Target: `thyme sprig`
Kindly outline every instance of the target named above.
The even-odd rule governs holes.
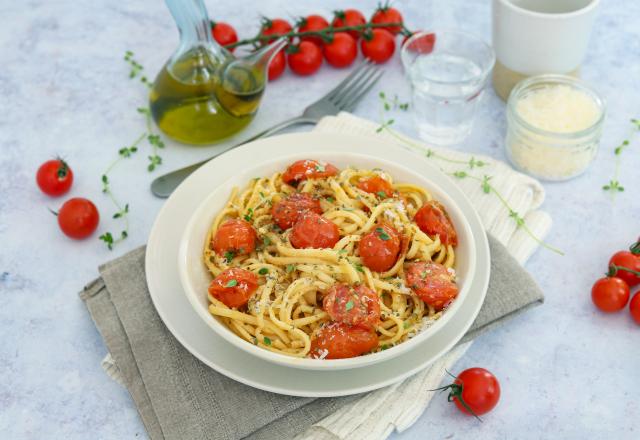
[[[130,68],[129,78],[133,79],[139,77],[140,82],[151,88],[153,83],[143,74],[144,67],[138,62],[134,58],[134,53],[128,49],[125,53],[124,60],[129,64]]]
[[[158,153],[158,149],[163,149],[165,145],[159,134],[154,133],[152,123],[152,118],[150,109],[145,107],[138,107],[137,112],[145,116],[147,131],[145,134],[148,142],[152,149],[152,154],[148,156],[149,162],[147,168],[149,172],[155,171],[156,166],[162,165],[162,157]]]
[[[609,182],[602,187],[603,190],[609,192],[611,195],[612,199],[615,199],[615,195],[620,192],[624,192],[625,189],[620,182],[619,178],[621,163],[621,157],[623,152],[630,144],[630,140],[640,129],[640,120],[636,119],[631,119],[630,122],[635,126],[629,139],[623,140],[619,145],[614,148],[615,162],[614,176]]]

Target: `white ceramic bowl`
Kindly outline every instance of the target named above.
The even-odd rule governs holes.
[[[365,155],[322,150],[324,151],[303,151],[298,154],[275,158],[258,166],[245,169],[239,168],[235,176],[213,190],[192,215],[182,236],[178,257],[178,267],[183,288],[191,304],[202,319],[217,333],[227,341],[242,350],[265,360],[289,367],[318,370],[335,370],[361,367],[393,358],[409,350],[428,339],[437,332],[455,314],[467,297],[476,268],[476,263],[473,257],[475,253],[475,241],[468,223],[457,204],[429,176],[422,176],[402,166],[386,160]],[[245,187],[252,178],[259,176],[268,176],[279,170],[284,170],[289,164],[300,159],[316,159],[329,162],[341,169],[351,165],[361,168],[381,168],[392,176],[395,182],[404,182],[418,184],[428,189],[436,200],[440,201],[446,208],[457,231],[459,238],[459,244],[456,248],[456,261],[455,266],[459,291],[458,297],[435,323],[412,338],[398,345],[377,353],[346,359],[329,360],[325,359],[296,358],[272,352],[254,345],[242,339],[234,333],[208,311],[208,287],[212,278],[202,260],[203,251],[208,230],[213,220],[226,203],[233,187]]]

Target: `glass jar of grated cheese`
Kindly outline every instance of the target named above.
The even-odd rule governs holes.
[[[506,152],[512,164],[525,173],[542,179],[557,181],[569,179],[583,173],[596,155],[605,117],[605,104],[598,94],[581,80],[563,75],[539,75],[524,80],[517,84],[511,92],[507,106],[507,119]]]

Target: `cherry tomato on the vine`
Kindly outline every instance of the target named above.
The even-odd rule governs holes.
[[[79,240],[87,237],[95,231],[99,222],[99,214],[97,209],[93,203],[89,200],[84,198],[72,198],[64,203],[57,214],[58,222],[60,228],[64,234],[71,238]]]
[[[592,288],[592,300],[596,307],[602,311],[609,313],[619,311],[626,305],[630,295],[629,285],[619,277],[606,277],[600,279],[595,282]]]
[[[323,53],[325,58],[329,64],[335,67],[342,68],[351,65],[357,56],[357,45],[355,39],[349,34],[342,32],[338,32],[333,35],[331,42],[325,43],[323,46]]]
[[[282,48],[281,50],[277,52],[271,60],[268,67],[268,78],[270,82],[276,79],[281,76],[285,69],[286,65],[286,59],[285,52]]]
[[[496,377],[486,369],[476,367],[465,370],[458,375],[452,384],[441,388],[450,390],[449,398],[454,401],[459,410],[466,414],[477,416],[485,414],[492,410],[497,404],[499,400],[501,392],[500,386]]]
[[[290,48],[287,61],[289,66],[294,73],[303,76],[307,76],[316,72],[320,67],[322,63],[322,51],[317,45],[309,41],[301,41],[298,45]]]
[[[275,37],[268,40],[268,43],[276,39],[274,38],[287,33],[292,32],[292,27],[286,20],[279,18],[270,19],[264,18],[262,22],[261,30],[260,34],[264,36],[271,36]]]
[[[374,13],[371,19],[371,23],[377,24],[396,23],[403,23],[403,18],[400,12],[395,8],[391,7],[387,4],[378,7]],[[402,29],[400,25],[383,27],[394,35],[400,33]]]
[[[334,11],[334,17],[331,24],[334,28],[335,27],[360,26],[366,24],[366,20],[363,14],[359,11],[355,9],[347,9],[341,10]],[[362,31],[354,30],[345,31],[349,34],[356,40],[360,37]]]
[[[297,22],[297,26],[298,32],[321,31],[330,26],[326,19],[319,15],[314,14],[306,17],[302,18]],[[324,42],[320,36],[311,35],[299,37],[303,41],[309,41],[314,43],[321,47]]]
[[[609,262],[610,266],[614,265],[632,270],[640,273],[640,256],[628,251],[619,251],[612,256]],[[631,287],[640,284],[640,278],[635,274],[623,269],[618,269],[615,274],[615,276],[623,280]]]
[[[376,63],[383,63],[391,58],[395,50],[395,43],[393,35],[384,29],[374,29],[370,32],[364,33],[361,42],[361,49],[364,56]]]
[[[213,38],[214,38],[216,42],[223,46],[228,46],[226,45],[232,44],[238,41],[238,37],[236,32],[234,28],[230,25],[224,22],[212,22],[211,25]],[[234,48],[229,50],[233,52]]]
[[[42,164],[37,171],[36,180],[39,187],[45,194],[55,197],[59,196],[67,192],[70,188],[73,182],[73,172],[67,163],[61,159],[56,159],[54,160],[50,160]]]
[[[630,312],[633,319],[639,326],[640,324],[640,292],[637,292],[633,297],[630,302]]]

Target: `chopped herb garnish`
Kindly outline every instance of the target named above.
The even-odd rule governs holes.
[[[262,268],[257,272],[261,275],[266,275],[269,271],[268,269],[263,267],[264,268]]]
[[[262,237],[262,242],[264,246],[269,246],[271,243],[271,239],[267,236],[266,235]]]
[[[225,261],[228,263],[230,263],[233,259],[235,256],[235,252],[233,251],[226,251],[224,255]]]
[[[343,254],[348,252],[347,249],[341,249],[337,251],[339,255],[340,254]]]
[[[330,197],[326,197],[327,202],[332,203],[336,200],[333,197],[329,196]]]
[[[324,165],[318,163],[318,164],[315,165],[315,170],[319,172],[325,172],[326,170]]]
[[[376,193],[380,198],[384,198],[383,199],[387,197],[387,195],[385,191],[379,191]]]
[[[296,266],[292,264],[290,264],[286,266],[286,273],[290,273],[294,271],[296,268]]]
[[[354,307],[354,303],[352,299],[345,304],[345,309],[346,311],[350,311]]]
[[[376,232],[378,233],[378,237],[384,241],[386,241],[390,239],[390,236],[385,232],[383,228],[378,227],[377,229],[376,227]]]
[[[244,218],[247,222],[251,222],[252,220],[253,214],[253,210],[252,208],[248,208],[248,212],[247,213],[244,217]]]
[[[383,351],[389,348],[391,348],[387,345],[385,344],[381,346],[381,351]]]
[[[236,281],[238,280],[232,279],[230,280],[229,280],[225,286],[226,287],[232,287],[237,286],[238,282]]]
[[[405,321],[403,324],[404,329],[408,329],[412,325],[410,321]]]
[[[356,263],[355,262],[354,267],[358,272],[364,273],[363,267],[361,263]]]
[[[264,344],[270,346],[271,344],[271,339],[265,336],[264,338],[263,336],[263,340]]]

